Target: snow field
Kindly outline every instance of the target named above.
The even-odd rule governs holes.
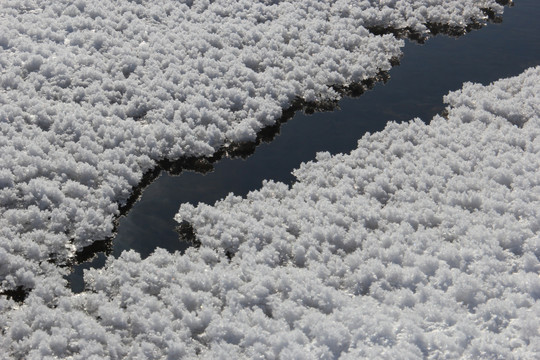
[[[296,205],[280,204],[305,185],[317,194],[310,209],[285,222],[284,215],[264,215],[269,203],[252,201],[261,209],[245,211],[264,217],[262,225],[215,230],[237,224],[209,208],[182,207],[181,214],[195,224],[203,246],[181,257],[159,251],[144,262],[131,252],[111,263],[105,272],[94,271],[87,274],[94,292],[74,296],[66,287],[64,265],[77,250],[113,234],[113,221],[146,171],[155,167],[158,160],[210,155],[229,143],[253,140],[260,129],[275,122],[293,100],[328,101],[340,96],[330,85],[346,85],[374,77],[401,54],[402,41],[389,34],[380,36],[369,31],[374,28],[398,28],[428,34],[427,23],[459,27],[486,20],[485,8],[501,15],[503,8],[497,1],[308,1],[142,1],[101,1],[98,5],[81,1],[3,1],[0,5],[0,290],[0,342],[8,355],[15,358],[73,357],[94,358],[205,356],[212,357],[221,349],[247,356],[264,354],[268,357],[356,356],[355,351],[401,351],[436,353],[445,343],[407,338],[389,324],[400,324],[419,337],[429,327],[410,309],[407,321],[395,314],[388,318],[382,307],[396,304],[370,294],[388,266],[383,255],[372,256],[375,272],[357,285],[339,285],[341,270],[356,271],[366,253],[346,264],[336,261],[377,243],[372,234],[398,232],[443,229],[443,238],[451,241],[469,231],[466,223],[439,222],[435,205],[407,216],[392,207],[393,190],[382,180],[351,185],[351,201],[368,215],[341,219],[338,211],[322,211],[347,192],[330,187],[332,176],[310,181],[297,169],[299,181],[292,190],[269,181],[255,197],[267,192],[285,214],[291,214]],[[528,203],[536,201],[535,180],[518,180],[534,171],[534,164],[502,171],[495,160],[490,179],[512,191],[515,200],[506,206],[507,197],[457,184],[439,189],[454,195],[444,206],[484,211],[484,194],[497,197],[490,204],[505,217],[494,236],[502,249],[497,261],[512,253],[529,278],[519,289],[510,283],[508,292],[524,294],[519,310],[494,317],[514,320],[501,334],[521,334],[513,344],[501,348],[529,355],[535,348],[534,325],[524,326],[524,311],[534,312],[535,280],[538,224]],[[531,87],[529,109],[523,105],[525,94],[515,101],[512,92],[498,86],[489,89],[509,98],[503,103],[484,99],[476,111],[463,94],[455,117],[471,124],[490,123],[495,113],[534,135],[534,120],[539,110]],[[468,317],[456,354],[482,348],[468,341],[481,327]],[[467,306],[469,313],[493,298],[472,295],[449,303],[454,307]],[[371,305],[381,307],[380,319],[389,326],[366,341],[368,332],[379,329],[379,318],[367,320]],[[20,288],[32,291],[22,305],[6,297],[5,292]],[[395,288],[412,291],[430,279],[426,280],[392,280]],[[231,196],[215,207],[242,209],[250,201]],[[410,263],[395,260],[397,274]],[[312,221],[313,237],[306,232],[306,220]],[[238,215],[251,225],[257,216]],[[356,199],[359,190],[371,205]],[[457,326],[450,321],[448,340]],[[185,308],[178,304],[178,291],[185,291],[181,298]],[[360,330],[353,324],[359,319],[365,322]],[[360,308],[356,320],[348,312]],[[178,269],[172,279],[164,273]],[[475,161],[475,153],[461,157]],[[211,221],[202,225],[206,211]],[[224,262],[228,255],[234,254],[230,264]],[[515,144],[524,144],[516,134]]]
[[[456,24],[486,20],[481,8],[490,8],[500,14],[503,8],[494,1],[334,1],[212,1],[102,1],[98,4],[81,1],[19,1],[5,0],[0,6],[0,213],[0,288],[8,290],[20,287],[30,289],[45,276],[59,277],[58,269],[47,262],[62,264],[78,250],[113,234],[113,221],[146,171],[156,166],[156,160],[209,155],[229,143],[253,140],[260,129],[275,122],[296,97],[311,101],[335,99],[338,95],[329,85],[345,85],[373,77],[380,71],[389,69],[391,59],[400,55],[403,42],[390,35],[375,36],[365,28],[372,26],[410,27],[426,33],[423,23],[438,22]]]
[[[79,358],[239,358],[299,359],[418,358],[535,358],[540,352],[538,320],[540,313],[540,97],[540,66],[513,78],[501,80],[489,86],[467,83],[462,90],[446,95],[448,117],[435,116],[429,125],[417,119],[401,124],[391,123],[381,132],[364,136],[351,154],[318,153],[316,161],[306,163],[293,172],[298,180],[291,186],[270,181],[244,198],[231,195],[212,206],[182,204],[175,219],[192,223],[201,247],[189,249],[183,256],[159,249],[144,261],[133,251],[124,252],[119,259],[109,258],[105,268],[85,271],[89,291],[73,296],[66,290],[53,300],[34,290],[24,305],[5,319],[9,325],[2,347],[15,357],[40,358],[46,355]]]

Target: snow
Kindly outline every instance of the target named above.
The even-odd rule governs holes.
[[[447,117],[435,116],[428,125],[418,119],[403,124],[389,123],[382,132],[365,135],[350,154],[319,153],[316,160],[301,165],[294,173],[297,180],[292,186],[268,180],[244,198],[232,194],[213,205],[181,205],[175,220],[191,222],[201,246],[182,255],[159,249],[143,261],[135,251],[124,252],[117,260],[110,256],[104,269],[85,270],[88,291],[75,295],[48,282],[58,293],[50,299],[40,282],[22,307],[6,315],[7,328],[2,345],[13,357],[38,358],[46,356],[116,358],[307,358],[536,358],[540,352],[540,336],[537,320],[540,315],[540,104],[540,66],[513,78],[500,80],[488,86],[469,83],[445,97]]]
[[[135,252],[126,252],[118,259],[109,259],[106,269],[86,272],[89,291],[75,296],[65,285],[66,263],[76,250],[113,234],[113,221],[144,174],[160,160],[210,155],[232,143],[254,140],[259,129],[273,124],[296,98],[323,103],[340,97],[331,85],[345,85],[371,78],[391,67],[391,60],[400,56],[403,41],[390,34],[377,35],[375,29],[406,29],[426,36],[432,23],[458,28],[487,20],[485,8],[501,15],[503,7],[493,0],[295,1],[102,1],[97,4],[80,1],[6,1],[0,4],[0,288],[4,292],[20,288],[32,291],[22,305],[0,295],[0,343],[8,356],[15,358],[73,357],[82,358],[242,357],[295,358],[422,357],[533,357],[538,351],[540,224],[539,215],[538,68],[487,87],[467,83],[461,91],[447,95],[449,118],[435,117],[429,126],[416,119],[409,124],[390,124],[384,131],[363,137],[352,154],[332,156],[323,153],[294,172],[298,180],[292,187],[270,181],[244,199],[232,195],[212,206],[182,205],[176,218],[191,222],[202,245],[183,256],[159,250],[143,261]]]
[[[334,1],[181,1],[102,1],[98,4],[81,1],[7,1],[0,5],[0,152],[0,248],[8,254],[0,273],[0,289],[12,289],[27,282],[17,275],[18,268],[47,276],[57,276],[57,269],[42,264],[49,261],[64,263],[78,250],[113,234],[113,221],[146,171],[155,167],[158,160],[195,156],[209,156],[230,143],[254,140],[259,129],[273,124],[296,97],[311,101],[331,100],[340,96],[330,85],[344,85],[370,78],[391,67],[391,59],[400,56],[403,42],[391,35],[376,36],[366,29],[375,26],[409,28],[423,34],[429,33],[425,24],[440,22],[455,26],[473,21],[485,22],[484,7],[502,14],[503,7],[494,1]]]

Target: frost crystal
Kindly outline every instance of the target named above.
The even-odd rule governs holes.
[[[149,358],[229,355],[233,357],[371,357],[386,352],[390,358],[445,354],[449,357],[533,357],[538,348],[539,249],[538,182],[538,68],[488,87],[470,84],[447,96],[449,119],[435,118],[429,126],[417,121],[401,125],[391,124],[383,132],[361,138],[358,149],[347,155],[319,154],[318,160],[295,171],[298,181],[292,188],[270,181],[244,199],[231,196],[213,206],[182,206],[177,219],[192,222],[202,246],[178,257],[159,250],[145,261],[131,251],[110,262],[105,270],[86,273],[92,291],[74,296],[64,285],[62,264],[78,249],[111,235],[113,219],[143,176],[158,160],[211,155],[227,143],[253,140],[260,129],[275,122],[296,97],[315,102],[337,99],[335,88],[368,79],[389,68],[392,58],[399,56],[403,41],[392,35],[395,29],[425,35],[437,24],[457,29],[485,18],[485,8],[498,15],[503,9],[495,0],[299,1],[102,1],[97,4],[80,1],[3,1],[0,5],[0,285],[0,344],[9,358]],[[4,294],[33,289],[21,307]]]
[[[105,269],[87,271],[85,277],[90,291],[74,296],[51,282],[37,284],[24,307],[6,315],[7,330],[1,347],[16,357],[38,358],[52,353],[58,356],[128,358],[202,357],[265,358],[375,358],[384,353],[391,358],[445,357],[450,358],[536,358],[540,351],[537,319],[540,315],[540,111],[540,66],[514,78],[501,80],[489,86],[466,83],[462,90],[446,95],[448,118],[437,116],[427,125],[418,119],[402,124],[390,123],[383,131],[360,138],[357,149],[346,155],[318,154],[316,161],[306,163],[294,172],[298,181],[291,186],[270,181],[244,198],[231,195],[213,205],[182,205],[175,219],[192,223],[201,247],[189,249],[183,256],[159,249],[144,261],[133,251],[124,252],[118,259],[110,258]]]

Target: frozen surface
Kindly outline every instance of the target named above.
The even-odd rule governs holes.
[[[391,58],[399,56],[403,42],[390,35],[375,36],[365,28],[372,26],[406,27],[426,33],[425,23],[438,22],[460,26],[472,21],[485,21],[484,7],[502,13],[502,6],[493,1],[362,1],[212,1],[101,1],[97,3],[81,1],[6,1],[0,3],[0,261],[0,289],[34,288],[37,274],[57,276],[58,269],[48,261],[62,263],[77,250],[112,234],[114,218],[146,171],[155,166],[156,160],[209,155],[233,141],[253,141],[258,130],[275,122],[296,97],[311,101],[325,101],[339,96],[329,85],[345,85],[375,76],[381,70],[389,70]]]
[[[503,7],[494,1],[246,1],[87,1],[5,0],[0,3],[0,214],[0,289],[34,288],[39,280],[36,276],[58,277],[62,271],[50,262],[61,264],[77,250],[112,234],[114,218],[146,171],[155,166],[157,160],[210,155],[230,142],[253,140],[258,130],[275,122],[296,97],[311,101],[325,101],[339,96],[329,85],[345,85],[375,76],[380,70],[389,70],[391,58],[399,56],[403,42],[390,35],[375,36],[366,29],[373,26],[407,28],[426,34],[426,23],[443,23],[461,27],[472,21],[485,22],[484,7],[501,14]]]
[[[435,116],[428,126],[418,119],[402,124],[390,123],[383,131],[360,138],[357,149],[346,155],[318,154],[316,161],[306,163],[294,172],[298,182],[290,186],[269,181],[243,199],[232,194],[214,205],[181,205],[176,220],[191,222],[201,245],[181,255],[159,250],[144,260],[130,250],[117,259],[110,258],[105,269],[87,271],[88,291],[75,296],[50,282],[56,297],[38,285],[21,308],[4,314],[1,323],[8,324],[0,344],[13,357],[40,358],[46,355],[79,358],[160,358],[199,357],[208,359],[257,357],[289,359],[428,358],[537,358],[540,353],[540,260],[540,66],[513,78],[501,80],[489,86],[466,83],[462,90],[446,95],[448,117]],[[14,306],[3,300],[0,309]]]
[[[441,24],[457,28],[486,20],[484,8],[500,14],[503,8],[495,1],[235,1],[76,1],[4,0],[0,4],[0,290],[33,289],[23,305],[0,295],[0,343],[6,357],[143,358],[200,354],[212,358],[219,353],[297,358],[301,355],[331,357],[365,351],[365,356],[380,350],[427,354],[478,354],[499,349],[529,355],[537,349],[538,281],[538,139],[538,103],[531,79],[538,79],[537,69],[521,79],[529,84],[511,91],[502,85],[488,91],[495,97],[509,96],[504,102],[481,95],[483,88],[447,99],[455,106],[449,123],[469,122],[455,128],[439,118],[427,127],[419,123],[398,126],[362,140],[357,153],[330,159],[327,155],[297,171],[299,182],[291,189],[269,182],[247,200],[231,197],[213,207],[182,208],[179,216],[194,223],[203,246],[182,257],[159,251],[143,262],[131,251],[102,271],[91,271],[87,277],[92,291],[75,296],[64,286],[65,262],[76,250],[111,235],[114,218],[144,174],[160,160],[209,155],[232,142],[253,140],[260,129],[274,123],[295,98],[321,102],[339,97],[331,86],[362,81],[390,68],[390,60],[399,56],[404,42],[389,34],[378,36],[373,29],[399,28],[427,35],[427,24]],[[463,155],[432,160],[446,148],[462,149]],[[412,145],[420,161],[408,164],[407,150]],[[407,145],[401,133],[408,128],[416,142]],[[337,178],[342,168],[352,190]],[[445,182],[429,182],[446,177],[444,171],[456,175]],[[480,138],[495,142],[478,144],[472,134]],[[348,172],[361,174],[358,185]],[[475,188],[485,179],[489,187]],[[439,189],[439,196],[425,189]]]
[[[112,234],[114,218],[146,171],[155,166],[157,160],[209,155],[233,141],[253,141],[258,130],[275,122],[295,97],[311,101],[324,101],[339,96],[329,85],[345,85],[375,76],[381,70],[389,70],[391,58],[399,56],[403,42],[390,35],[378,36],[371,34],[365,27],[406,27],[426,33],[425,23],[439,22],[459,26],[472,21],[485,21],[484,8],[490,8],[499,14],[503,8],[494,1],[362,1],[236,1],[102,1],[96,3],[81,1],[5,1],[0,3],[0,235],[0,289],[35,288],[39,276],[58,277],[62,271],[50,262],[64,263],[77,250]]]

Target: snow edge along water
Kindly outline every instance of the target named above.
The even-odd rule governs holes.
[[[537,321],[540,315],[540,124],[540,66],[512,78],[502,79],[487,86],[469,83],[446,96],[447,117],[435,116],[429,125],[417,119],[401,124],[389,123],[383,131],[364,136],[350,154],[319,153],[316,160],[302,165],[295,172],[298,181],[291,186],[270,181],[244,198],[231,195],[212,206],[182,204],[176,219],[192,223],[201,247],[187,250],[184,255],[172,254],[160,249],[143,261],[136,252],[126,251],[117,259],[109,258],[105,268],[87,270],[88,292],[60,297],[56,308],[45,305],[33,291],[27,305],[11,315],[5,347],[34,357],[48,353],[73,356],[172,358],[241,358],[257,356],[286,359],[337,358],[535,358],[540,352],[540,336]]]
[[[346,1],[338,1],[334,5],[306,2],[302,6],[284,1],[277,4],[241,2],[233,9],[220,3],[190,2],[174,7],[165,0],[160,5],[141,2],[106,2],[100,7],[82,2],[3,3],[0,45],[3,54],[0,97],[2,117],[1,224],[0,256],[4,265],[1,270],[1,285],[6,294],[17,289],[32,289],[45,277],[58,278],[67,271],[58,267],[86,245],[112,235],[115,218],[144,174],[163,158],[213,154],[224,142],[253,139],[260,128],[274,121],[295,95],[310,101],[320,98],[332,99],[339,95],[326,83],[349,83],[371,77],[390,66],[390,59],[400,54],[401,42],[391,35],[375,36],[365,29],[382,24],[426,33],[425,23],[446,23],[459,26],[475,20],[486,21],[483,9],[491,8],[502,14],[502,7],[496,1],[446,2],[425,8],[421,2],[397,1],[394,8],[364,2],[354,7]],[[215,69],[222,65],[231,70],[216,78]],[[294,69],[285,79],[281,65]],[[255,96],[245,93],[246,84],[256,84],[248,89]],[[201,42],[189,36],[202,33]],[[192,69],[197,69],[199,77],[190,75]],[[336,61],[347,64],[335,69]],[[248,82],[237,84],[240,78]]]

